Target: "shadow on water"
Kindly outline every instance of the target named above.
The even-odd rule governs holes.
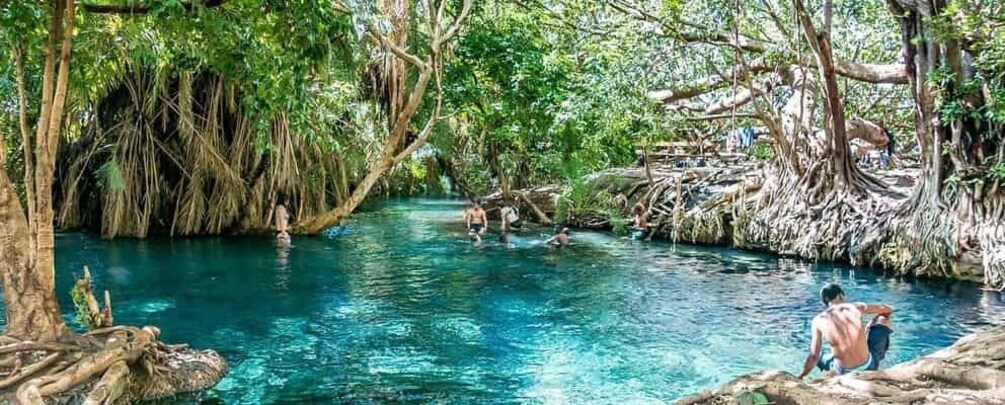
[[[840,281],[854,299],[889,303],[898,309],[889,364],[929,353],[980,327],[1001,322],[1005,313],[1002,298],[965,283],[904,281],[853,268],[809,263],[725,249],[624,241],[601,233],[573,232],[574,246],[554,250],[540,245],[551,230],[531,227],[516,234],[508,245],[497,244],[492,234],[478,247],[469,242],[460,217],[463,201],[416,200],[391,201],[353,218],[350,232],[333,239],[295,237],[287,247],[268,237],[104,241],[84,234],[66,234],[58,238],[59,293],[63,309],[72,308],[67,292],[73,281],[71,272],[89,264],[99,287],[111,290],[119,323],[160,325],[166,340],[217,349],[232,363],[232,374],[203,398],[228,403],[404,402],[491,403],[660,403],[720,383],[742,373],[770,367],[796,371],[806,353],[810,318],[821,308],[816,293],[825,281]]]

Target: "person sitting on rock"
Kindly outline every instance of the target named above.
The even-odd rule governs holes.
[[[831,371],[841,374],[863,370],[877,370],[889,347],[889,338],[892,333],[890,316],[894,310],[889,306],[880,304],[848,303],[841,287],[836,284],[827,284],[821,291],[821,298],[826,308],[812,320],[810,353],[799,376],[800,380],[808,375],[815,366],[824,371]],[[823,339],[829,344],[832,353],[826,357],[820,358]],[[877,314],[867,327],[863,326],[862,317],[866,314]]]

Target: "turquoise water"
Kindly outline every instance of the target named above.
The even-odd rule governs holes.
[[[558,251],[540,246],[547,230],[523,231],[509,247],[490,242],[475,247],[464,238],[458,202],[437,200],[392,201],[379,209],[353,217],[352,232],[333,240],[295,237],[291,248],[278,247],[272,237],[103,241],[80,233],[59,236],[57,249],[61,305],[68,310],[72,272],[89,264],[99,287],[112,290],[116,323],[161,326],[164,340],[219,350],[233,366],[230,375],[201,399],[232,404],[285,403],[529,403],[650,404],[667,402],[757,369],[774,368],[797,372],[808,347],[809,320],[821,307],[815,294],[825,281],[841,281],[854,299],[889,303],[898,309],[888,365],[929,353],[982,326],[1005,320],[1005,305],[999,295],[980,292],[976,285],[900,281],[865,271],[727,250],[630,242],[597,233],[573,232],[574,245]]]

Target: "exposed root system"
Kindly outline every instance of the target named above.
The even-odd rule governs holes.
[[[160,331],[154,327],[134,327],[118,326],[91,331],[68,342],[43,344],[10,341],[0,348],[0,389],[4,398],[19,404],[42,404],[61,399],[88,404],[111,404],[160,398],[185,393],[202,391],[215,385],[227,371],[227,363],[214,351],[196,351],[184,346],[171,346],[157,341]]]

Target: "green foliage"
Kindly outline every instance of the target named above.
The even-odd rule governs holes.
[[[109,160],[100,167],[97,174],[98,181],[102,188],[109,192],[119,191],[125,189],[126,185],[123,177],[122,170],[117,160],[113,158]]]
[[[744,389],[736,392],[733,395],[740,405],[766,405],[771,404],[767,396],[762,393],[752,390],[748,390]]]
[[[775,158],[775,152],[771,145],[765,144],[755,144],[751,151],[751,156],[758,160],[766,161],[771,160]]]
[[[987,175],[990,180],[1005,181],[1005,163],[998,163],[989,169]]]
[[[633,221],[622,216],[616,211],[612,213],[611,212],[608,218],[611,224],[612,228],[612,233],[616,236],[624,236],[630,234],[632,222]]]
[[[71,289],[70,294],[75,310],[75,321],[80,327],[89,329],[93,326],[98,324],[99,320],[93,318],[90,313],[88,307],[86,293],[77,284]]]

